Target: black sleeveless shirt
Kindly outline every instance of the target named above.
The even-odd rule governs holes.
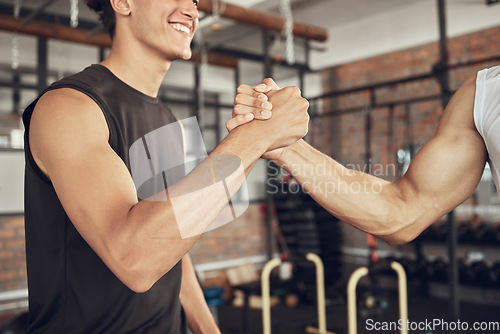
[[[25,217],[27,272],[28,276],[30,333],[83,333],[87,334],[100,333],[168,333],[177,334],[185,332],[185,318],[180,304],[181,262],[177,264],[145,293],[135,293],[118,280],[76,230],[63,208],[51,183],[37,166],[30,151],[29,136],[30,120],[38,98],[24,111],[26,165],[25,184]],[[129,151],[132,144],[154,130],[176,121],[171,111],[157,99],[143,94],[121,81],[102,65],[93,65],[81,72],[52,84],[46,91],[62,88],[69,88],[77,90],[92,98],[100,107],[106,119],[109,130],[109,144],[131,171]],[[167,152],[182,155],[182,140],[171,143],[164,144],[175,148]],[[183,158],[175,155],[176,162]]]

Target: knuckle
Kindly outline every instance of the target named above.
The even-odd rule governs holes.
[[[245,93],[248,89],[248,85],[242,84],[243,85],[239,85],[237,88],[237,92],[240,94]]]
[[[282,91],[290,98],[300,97],[300,90],[298,87],[294,86],[290,86],[283,88],[283,90]]]
[[[309,126],[308,128],[308,123],[306,123],[304,127],[303,125],[302,132],[302,137],[306,136],[308,132]]]
[[[302,122],[307,125],[309,123],[310,119],[310,115],[308,113],[304,113],[302,117]]]
[[[310,105],[310,102],[308,100],[304,98],[303,101],[304,101],[304,105],[306,109],[309,109]]]
[[[236,104],[233,109],[233,117],[240,114],[241,112],[241,105]]]
[[[267,101],[268,99],[268,97],[263,93],[254,91],[254,94],[253,92],[252,97],[256,99],[259,103],[260,100],[260,102]]]
[[[242,94],[238,94],[237,96],[236,94],[235,101],[235,105],[242,104],[243,96]]]
[[[292,94],[297,95],[301,96],[300,95],[300,93],[301,93],[299,88],[296,86],[293,86],[289,87]]]
[[[301,98],[299,101],[299,106],[304,109],[308,109],[310,104],[308,100],[304,98]]]

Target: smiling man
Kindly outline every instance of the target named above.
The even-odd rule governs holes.
[[[276,103],[271,121],[246,123],[230,133],[199,166],[186,176],[182,173],[172,181],[162,169],[157,176],[166,182],[161,189],[154,188],[147,199],[141,200],[132,176],[133,166],[146,161],[151,167],[161,154],[162,161],[183,161],[182,129],[172,113],[157,97],[160,86],[173,60],[191,58],[190,45],[198,23],[197,0],[87,0],[89,7],[97,12],[114,40],[108,59],[51,85],[24,112],[26,164],[25,216],[29,301],[30,333],[176,333],[185,333],[187,323],[194,333],[215,333],[219,332],[206,304],[187,253],[199,238],[201,233],[182,235],[180,220],[197,231],[204,231],[228,202],[227,191],[233,192],[240,186],[258,158],[267,151],[292,144],[307,134],[308,104],[295,89],[289,88],[270,95],[269,104]],[[197,194],[191,190],[200,188],[213,189],[211,181],[216,182],[220,165],[224,174],[224,156],[238,161],[243,177],[228,177],[226,192],[207,191]],[[151,147],[151,134],[173,125],[172,135],[160,135]],[[132,152],[143,152],[143,162],[134,161]]]

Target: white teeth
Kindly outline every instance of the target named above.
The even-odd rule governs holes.
[[[173,29],[183,32],[187,34],[191,34],[191,30],[187,27],[183,25],[179,24],[173,24],[172,27]]]

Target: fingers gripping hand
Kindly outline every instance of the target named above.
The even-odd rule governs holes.
[[[266,93],[266,94],[272,91],[276,91],[281,89],[280,88],[272,78],[265,78],[261,84],[255,87],[255,90],[259,92]],[[262,157],[262,158],[270,160],[279,160],[282,155],[283,155],[285,148],[276,148],[278,149],[271,150],[265,153]]]
[[[296,87],[287,87],[278,91],[271,91],[267,93],[270,101],[274,106],[272,118],[266,121],[253,122],[249,125],[257,132],[262,135],[268,145],[268,151],[288,146],[292,144],[306,135],[308,131],[309,116],[307,112],[309,105],[308,101],[300,96],[300,90]]]
[[[235,128],[241,125],[249,122],[255,119],[264,120],[269,119],[272,115],[272,104],[269,102],[266,94],[272,90],[279,90],[278,85],[270,78],[265,78],[262,83],[255,87],[252,87],[248,85],[240,85],[237,90],[238,93],[236,97],[232,116],[233,118],[226,123],[226,127],[229,133]]]
[[[267,93],[273,90],[279,90],[280,88],[272,78],[265,78],[262,83],[255,87],[256,92]]]
[[[237,90],[238,94],[236,96],[232,116],[233,118],[226,123],[226,129],[230,132],[235,128],[239,126],[255,119],[265,120],[271,117],[272,104],[268,101],[268,97],[263,93],[256,91],[251,86],[245,85],[240,85]]]

